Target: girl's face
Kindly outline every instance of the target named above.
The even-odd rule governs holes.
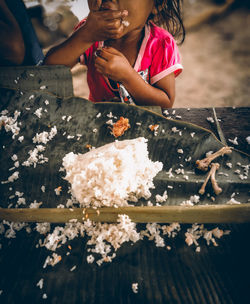
[[[125,32],[128,32],[134,29],[140,28],[144,26],[154,6],[154,0],[102,0],[100,8],[100,10],[127,10],[128,12],[128,16],[124,19],[129,22],[129,27],[125,28]],[[90,6],[93,2],[96,2],[96,0],[88,0]]]

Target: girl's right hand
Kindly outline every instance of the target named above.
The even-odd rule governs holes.
[[[122,37],[124,30],[124,26],[121,21],[129,14],[126,10],[120,11],[122,10],[100,10],[102,4],[102,0],[95,0],[93,1],[89,1],[90,12],[83,27],[84,29],[84,34],[83,39],[87,42],[93,43],[97,41],[103,41],[109,39],[117,39]]]

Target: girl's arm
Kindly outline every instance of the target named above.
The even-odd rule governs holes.
[[[67,39],[62,43],[50,49],[46,56],[44,60],[44,64],[47,65],[63,65],[67,66],[71,68],[76,64],[81,54],[85,52],[91,45],[93,43],[85,41],[84,40],[84,35],[85,29],[80,29],[74,33]]]
[[[169,108],[173,105],[175,97],[175,77],[174,73],[171,74],[165,77],[160,80],[153,86],[145,82],[142,78],[132,67],[127,60],[125,56],[114,48],[103,48],[98,54],[95,65],[98,72],[114,80],[122,83],[135,100],[136,104],[140,105],[151,106],[160,106],[163,108]]]
[[[175,98],[175,77],[174,73],[169,74],[171,75],[166,76],[154,84],[154,86],[149,84],[145,82],[139,74],[133,69],[126,78],[122,82],[125,87],[135,100],[136,104],[140,105],[151,106],[159,106],[163,108],[172,108]]]
[[[76,64],[81,54],[83,54],[94,42],[98,41],[102,41],[108,39],[115,39],[120,38],[122,34],[124,29],[124,25],[120,22],[128,13],[126,10],[122,11],[118,10],[94,11],[91,10],[87,18],[85,23],[65,41],[61,44],[51,49],[46,56],[44,63],[49,65],[52,64],[62,64],[67,66],[72,67]]]
[[[15,18],[10,11],[6,4],[4,0],[0,0],[0,42],[1,40],[0,49],[0,64],[14,64],[18,65],[22,64],[24,59],[25,53],[25,46],[21,30]]]

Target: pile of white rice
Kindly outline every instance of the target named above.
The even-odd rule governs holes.
[[[164,166],[160,161],[154,162],[150,160],[147,145],[147,139],[141,137],[130,140],[116,141],[83,154],[67,153],[63,159],[63,166],[66,172],[65,179],[70,183],[72,197],[67,202],[65,207],[70,208],[74,206],[97,208],[105,206],[119,207],[127,206],[129,201],[136,202],[141,198],[148,200],[151,196],[150,189],[154,188],[153,179]],[[77,237],[88,237],[87,246],[88,255],[87,262],[92,264],[95,260],[99,266],[104,262],[110,262],[116,257],[116,252],[125,241],[134,243],[145,238],[154,241],[157,247],[166,247],[168,251],[172,248],[165,237],[174,238],[180,230],[180,226],[177,222],[169,225],[160,225],[156,223],[148,223],[145,230],[138,230],[136,224],[132,222],[128,216],[120,213],[116,223],[111,224],[105,223],[95,223],[86,218],[82,223],[74,219],[62,226],[51,227],[50,223],[37,223],[35,230],[43,236],[37,246],[45,247],[54,253],[47,257],[43,267],[54,266],[61,261],[62,257],[55,252],[58,248]],[[204,238],[209,245],[210,241],[217,246],[215,239],[229,232],[216,229],[209,231],[198,225],[194,225],[185,233],[187,246],[195,245],[198,253],[200,249],[198,239]],[[37,154],[45,150],[45,145],[56,135],[57,131],[55,126],[50,133],[45,131],[33,137],[33,142],[38,144],[34,150],[29,151],[30,158],[26,161],[28,166],[43,162],[48,160]],[[16,232],[25,227],[28,234],[32,228],[25,223],[15,223],[4,221],[0,225],[0,234],[8,238],[16,238]],[[5,126],[6,132],[12,131],[14,137],[20,132],[17,123],[17,119],[20,114],[16,112],[13,119],[8,117],[0,117],[0,125]],[[155,198],[158,206],[169,198],[166,189],[162,195],[157,194]],[[28,206],[32,208],[39,208],[42,203],[35,201]],[[18,171],[11,178],[12,183],[18,176]],[[182,203],[193,202],[192,196],[189,200]],[[18,156],[13,156],[11,160],[16,161]],[[23,196],[20,194],[13,195],[13,198]],[[45,186],[41,186],[41,191],[45,192]],[[60,186],[54,190],[59,194]],[[168,174],[173,176],[171,167]],[[197,204],[199,197],[194,197]],[[12,125],[10,129],[5,125]],[[58,205],[61,209],[65,205]],[[21,202],[26,203],[23,197]],[[73,266],[70,271],[74,270]],[[9,180],[1,183],[9,182]]]
[[[147,143],[147,139],[140,137],[135,139],[129,140],[117,141],[92,150],[84,154],[75,154],[72,152],[68,153],[63,159],[63,165],[66,171],[65,179],[70,182],[72,194],[80,204],[81,207],[123,206],[127,206],[129,201],[137,202],[140,197],[147,199],[151,196],[150,188],[154,188],[153,179],[159,171],[163,169],[163,165],[160,161],[155,162],[151,161],[148,156]]]

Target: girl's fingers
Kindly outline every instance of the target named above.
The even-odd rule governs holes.
[[[97,56],[98,56],[96,60],[96,62],[98,58],[105,59],[103,60],[108,61],[114,56],[110,53],[105,51],[105,48],[97,51]]]
[[[115,19],[122,19],[128,15],[128,14],[127,10],[119,11],[121,10],[109,10],[105,11],[100,11],[100,13],[102,16],[102,18],[106,21],[110,21],[108,20],[113,21]]]
[[[107,76],[107,72],[106,74],[104,67],[102,65],[96,64],[95,65],[96,71],[103,75]]]
[[[108,33],[109,38],[113,39],[117,39],[121,37],[124,29],[124,27],[122,24],[118,29],[108,30],[107,35]]]
[[[103,74],[103,72],[99,66],[95,66],[97,72],[100,72],[98,73]]]
[[[107,60],[99,56],[97,56],[95,60],[95,66],[97,67],[98,65],[99,68],[103,66],[107,63]]]
[[[120,28],[122,24],[121,21],[123,21],[119,18],[120,19],[116,19],[111,22],[107,23],[107,24],[106,28],[110,30],[114,29],[115,30],[119,28],[119,26]]]
[[[105,52],[106,56],[108,56],[112,57],[114,55],[121,55],[121,52],[120,52],[116,49],[112,47],[107,46],[106,48],[106,45],[104,49],[102,49],[102,52]]]
[[[100,8],[102,4],[102,0],[95,0],[91,2],[89,0],[89,7],[90,11],[99,11]]]

